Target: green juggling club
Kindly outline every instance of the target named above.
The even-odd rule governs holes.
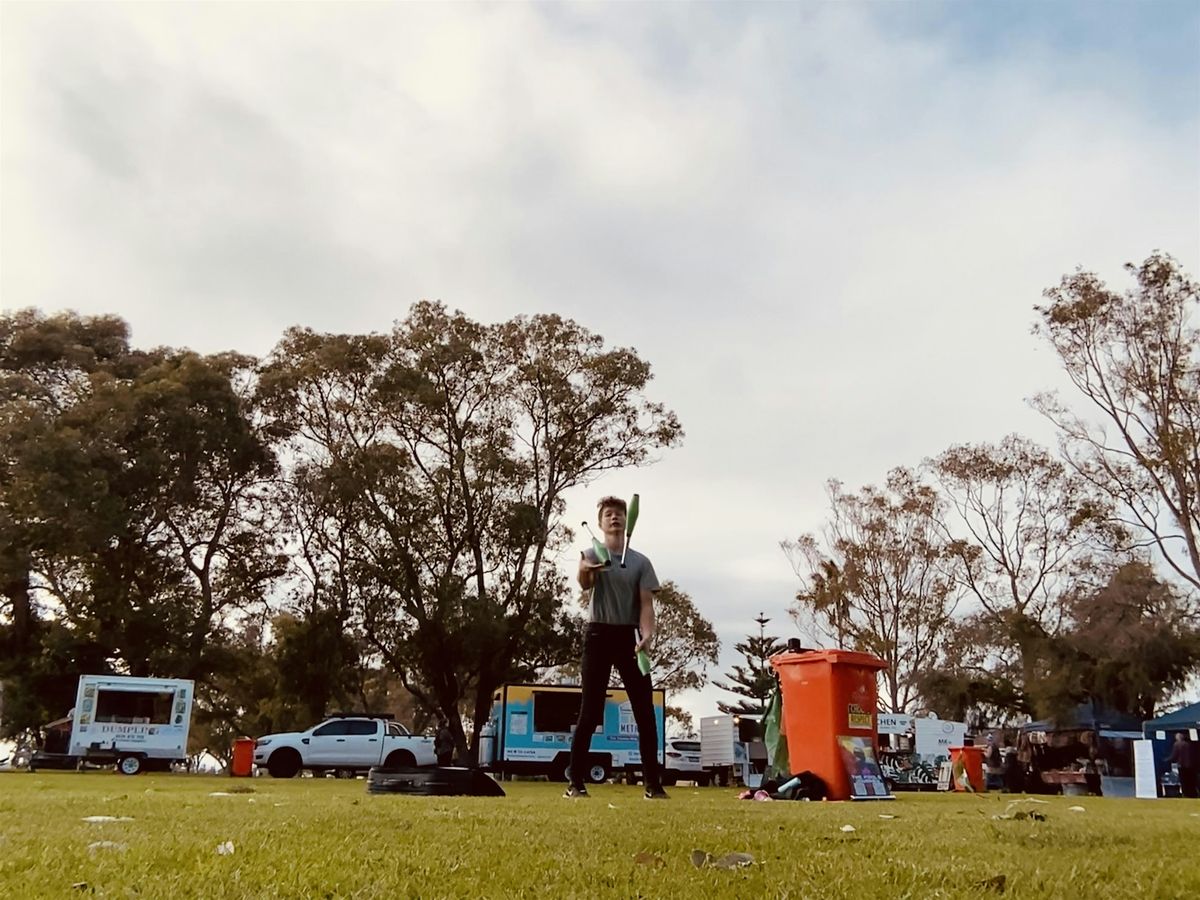
[[[606,566],[611,565],[611,559],[610,554],[606,546],[600,541],[596,537],[592,532],[588,522],[584,521],[582,524],[588,532],[591,537],[593,550],[599,562]]]
[[[623,569],[625,566],[625,559],[628,546],[630,540],[639,515],[639,494],[634,493],[628,507],[626,529],[626,537],[624,543],[620,565]]]

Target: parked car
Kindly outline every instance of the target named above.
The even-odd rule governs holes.
[[[432,737],[412,735],[404,726],[391,720],[390,715],[354,714],[338,714],[303,732],[272,734],[257,739],[254,754],[254,764],[265,767],[272,777],[290,778],[307,769],[317,776],[330,771],[343,775],[353,775],[376,766],[398,767],[433,766],[437,761]]]
[[[675,739],[666,741],[666,760],[662,778],[666,785],[673,785],[680,781],[691,781],[700,786],[708,786],[712,774],[705,771],[701,762],[701,745],[698,740]]]

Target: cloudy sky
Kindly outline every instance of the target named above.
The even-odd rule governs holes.
[[[998,439],[1010,430],[1052,440],[1025,398],[1063,383],[1050,356],[1029,333],[1040,292],[1080,265],[1124,285],[1121,265],[1162,248],[1200,276],[1200,6],[1167,0],[1152,3],[324,4],[0,4],[0,296],[4,305],[124,315],[138,343],[265,353],[290,324],[337,332],[385,331],[418,298],[438,299],[485,322],[552,310],[574,318],[615,345],[633,346],[654,365],[653,396],[679,412],[688,438],[651,468],[615,474],[573,497],[569,521],[592,516],[595,495],[643,495],[637,542],[715,623],[726,645],[722,670],[761,609],[783,635],[796,580],[777,542],[821,527],[826,478],[858,487],[959,442]],[[689,699],[695,713],[712,713],[716,690]]]

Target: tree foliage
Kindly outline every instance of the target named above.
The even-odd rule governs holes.
[[[969,632],[984,641],[954,664],[1002,674],[1018,691],[1034,680],[1035,645],[1045,636],[1058,634],[1067,616],[1063,598],[1081,579],[1096,578],[1108,564],[1106,514],[1082,482],[1048,451],[1019,435],[1010,435],[998,443],[953,446],[926,464],[948,499],[951,514],[944,519],[948,548],[957,561],[955,576],[975,606],[968,618]]]
[[[606,349],[599,337],[558,316],[521,317],[490,327],[433,303],[418,303],[388,336],[337,336],[292,329],[272,354],[262,374],[262,402],[290,443],[289,504],[306,588],[314,605],[333,605],[427,708],[445,713],[461,750],[466,748],[459,715],[465,713],[478,734],[497,686],[563,662],[574,646],[563,606],[567,582],[549,559],[571,536],[561,521],[565,492],[613,468],[647,463],[655,450],[676,444],[683,434],[673,413],[644,397],[651,369],[631,351]]]
[[[1041,395],[1035,405],[1059,427],[1065,459],[1095,493],[1111,502],[1118,524],[1155,548],[1172,571],[1195,588],[1200,588],[1200,328],[1193,317],[1200,299],[1200,286],[1183,273],[1173,258],[1156,252],[1140,265],[1126,265],[1137,286],[1122,294],[1108,288],[1094,273],[1078,271],[1045,293],[1048,304],[1036,308],[1041,318],[1035,331],[1050,343],[1086,406],[1100,421],[1090,421],[1053,395]]]
[[[1057,716],[1088,700],[1100,707],[1151,719],[1160,703],[1185,684],[1200,664],[1200,633],[1195,606],[1168,584],[1158,579],[1146,563],[1135,562],[1122,565],[1100,589],[1084,587],[1068,596],[1065,602],[1069,623],[1063,634],[1045,641],[1039,658],[1039,677],[1028,687],[1038,716]]]
[[[868,485],[855,495],[845,492],[840,482],[829,482],[830,515],[822,540],[810,534],[782,544],[801,583],[792,615],[801,627],[812,626],[818,636],[834,642],[835,646],[872,653],[889,664],[883,672],[884,690],[880,701],[896,712],[909,711],[919,702],[918,675],[942,663],[945,642],[959,593],[953,574],[954,557],[939,527],[940,501],[935,491],[919,482],[914,472],[903,468],[892,470],[883,489]]]
[[[768,701],[775,684],[775,676],[769,662],[770,657],[782,652],[786,645],[776,636],[766,634],[765,627],[771,620],[761,613],[754,621],[759,625],[759,634],[749,634],[746,639],[736,644],[735,649],[745,659],[745,664],[736,664],[726,673],[724,682],[714,682],[716,687],[744,698],[732,703],[718,702],[718,708],[724,714],[761,716],[765,714]]]

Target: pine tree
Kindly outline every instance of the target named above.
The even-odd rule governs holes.
[[[735,703],[718,703],[718,707],[723,714],[761,716],[765,713],[769,697],[775,683],[775,677],[769,662],[770,657],[786,649],[785,645],[778,637],[765,635],[765,626],[771,620],[761,613],[754,621],[759,625],[759,635],[748,635],[746,640],[735,645],[735,649],[745,658],[747,665],[734,665],[726,675],[727,683],[713,682],[721,689],[746,698]]]

